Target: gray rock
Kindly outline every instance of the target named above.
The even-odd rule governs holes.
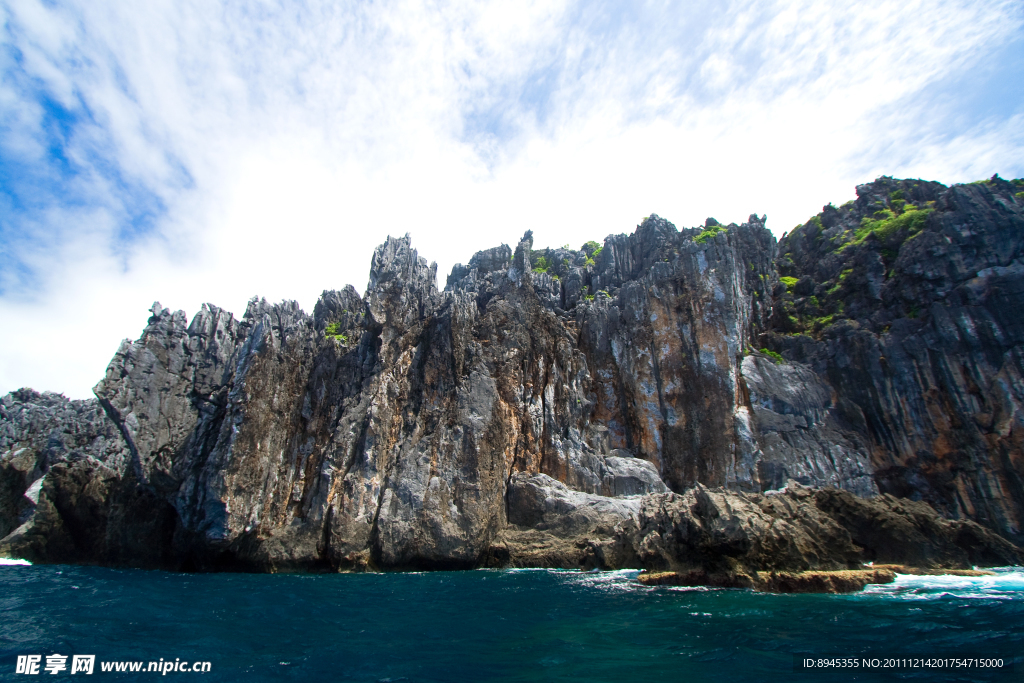
[[[515,473],[511,478],[507,495],[509,524],[491,545],[485,563],[497,566],[531,567],[610,568],[636,564],[631,541],[642,499],[638,496],[615,498],[576,491],[544,474]]]
[[[78,562],[155,567],[168,565],[174,522],[173,508],[136,487],[132,471],[130,451],[116,424],[109,419],[96,400],[71,401],[60,395],[22,389],[0,398],[0,514],[0,555],[20,557],[39,562]]]
[[[1004,565],[1020,563],[1024,553],[1004,539],[972,522],[944,520],[928,505],[885,496],[867,500],[837,489],[809,489],[792,482],[783,493],[768,496],[707,489],[699,484],[682,495],[666,494],[643,497],[634,553],[644,568],[682,572],[699,571],[712,575],[776,571],[833,570],[856,568],[867,561],[927,568],[970,568],[973,564]]]
[[[761,354],[755,353],[745,357],[740,367],[750,405],[737,408],[739,447],[745,467],[737,467],[737,479],[745,489],[764,491],[781,488],[790,478],[806,486],[843,488],[865,497],[876,495],[878,491],[872,476],[870,457],[865,441],[843,417],[832,391],[809,367],[796,363],[776,363]]]
[[[972,519],[1021,542],[1024,516],[1024,459],[1019,436],[1024,430],[1021,383],[1024,372],[1024,322],[1020,313],[1024,293],[1024,202],[1020,202],[1021,181],[1008,182],[996,177],[981,183],[945,187],[939,183],[883,177],[857,188],[858,200],[841,208],[828,207],[816,218],[790,233],[780,245],[779,268],[783,275],[815,282],[815,297],[800,297],[781,288],[775,290],[773,329],[765,339],[788,359],[804,363],[827,381],[856,436],[870,454],[871,472],[879,491],[926,502],[951,518]],[[871,221],[888,221],[886,229],[864,234]],[[826,324],[810,322],[827,314]]]
[[[72,401],[61,395],[45,392],[41,394],[27,388],[6,394],[0,401],[0,540],[30,519],[38,503],[39,487],[28,497],[25,493],[55,466],[63,463],[89,460],[120,476],[131,457],[115,424],[108,419],[96,400]]]

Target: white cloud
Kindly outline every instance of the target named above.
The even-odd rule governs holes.
[[[10,0],[6,10],[9,41],[22,57],[3,66],[17,77],[0,83],[6,155],[49,177],[44,111],[25,84],[30,82],[79,116],[65,147],[78,175],[59,183],[53,208],[14,218],[29,246],[18,246],[18,256],[41,276],[34,289],[16,292],[4,274],[0,313],[10,333],[0,339],[0,393],[25,384],[85,397],[123,336],[137,337],[153,300],[194,313],[205,300],[241,314],[250,295],[297,299],[309,311],[322,288],[364,287],[372,249],[388,235],[410,233],[422,256],[438,261],[441,284],[453,263],[532,229],[538,246],[573,244],[630,230],[652,210],[686,228],[707,216],[737,222],[764,212],[778,235],[826,204],[852,198],[854,185],[882,173],[958,181],[1021,171],[1020,115],[951,134],[928,116],[928,86],[943,74],[968,70],[1021,33],[1022,9],[1010,2],[887,3],[871,7],[808,1],[696,5],[454,2],[310,3],[302,10],[269,2],[224,6],[211,2],[82,3],[56,7],[33,0]],[[125,241],[121,236],[137,202],[162,202],[151,232]]]

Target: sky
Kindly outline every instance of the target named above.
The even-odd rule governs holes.
[[[643,217],[655,212],[685,229],[707,218],[740,223],[756,212],[778,237],[831,203],[853,199],[856,185],[883,175],[955,182],[1024,176],[1024,7],[1018,0],[913,1],[860,3],[832,0],[669,2],[556,0],[503,2],[150,0],[144,2],[0,0],[0,394],[25,386],[87,399],[123,338],[138,339],[154,301],[192,316],[205,301],[241,315],[250,297],[296,300],[309,313],[323,289],[366,288],[372,250],[389,236],[409,233],[421,256],[437,263],[441,287],[454,264],[533,229],[536,247],[572,245],[632,231]]]

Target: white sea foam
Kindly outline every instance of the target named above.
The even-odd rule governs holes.
[[[623,570],[603,571],[575,572],[569,577],[572,583],[579,584],[605,591],[632,591],[644,587],[635,580],[640,570],[630,569]]]
[[[991,568],[993,575],[970,577],[949,575],[927,576],[897,574],[894,582],[890,584],[875,584],[865,587],[863,594],[894,597],[904,599],[933,599],[945,597],[999,599],[1024,599],[1024,567]]]
[[[0,558],[0,566],[31,566],[32,563],[26,560],[18,559]]]
[[[518,567],[514,568],[509,568],[501,570],[511,573],[524,573],[531,572],[554,573],[578,573],[578,570],[570,569],[551,568],[539,567]]]

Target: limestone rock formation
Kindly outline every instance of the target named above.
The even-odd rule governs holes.
[[[22,389],[0,399],[0,533],[5,534],[0,548],[10,549],[15,556],[54,561],[112,564],[143,564],[151,566],[174,566],[168,544],[175,525],[173,509],[151,491],[137,486],[130,474],[130,453],[116,425],[107,417],[96,400],[70,401],[62,396]]]
[[[750,574],[761,571],[839,570],[857,568],[865,561],[925,568],[968,568],[974,565],[1011,565],[1021,563],[1024,553],[1009,541],[971,521],[944,519],[925,503],[896,499],[887,494],[869,500],[835,488],[811,489],[792,483],[784,492],[771,495],[709,490],[699,484],[684,494],[666,494],[645,497],[638,515],[639,533],[626,535],[635,538],[638,563],[647,568],[677,572],[701,571],[714,575]]]
[[[536,249],[529,230],[514,249],[505,245],[477,253],[437,288],[436,269],[413,250],[409,236],[389,239],[373,253],[368,288],[362,297],[352,287],[324,292],[310,316],[292,302],[251,301],[242,318],[207,304],[190,320],[157,304],[139,340],[122,342],[90,402],[20,390],[0,402],[0,552],[29,559],[208,570],[300,571],[498,566],[638,566],[708,571],[846,568],[868,559],[947,566],[1010,561],[1021,538],[1024,328],[1015,312],[1024,308],[1024,202],[1006,180],[954,187],[884,178],[860,188],[856,204],[827,209],[778,243],[756,215],[741,225],[717,223],[682,231],[653,214],[632,232],[574,249]]]
[[[1020,542],[1024,536],[1024,354],[1024,182],[998,179],[947,188],[937,183],[884,177],[857,188],[858,200],[838,208],[830,206],[788,235],[780,245],[779,271],[784,281],[774,289],[774,321],[765,341],[787,360],[807,366],[827,381],[870,457],[872,477],[880,491],[927,502],[948,517],[973,519]]]

